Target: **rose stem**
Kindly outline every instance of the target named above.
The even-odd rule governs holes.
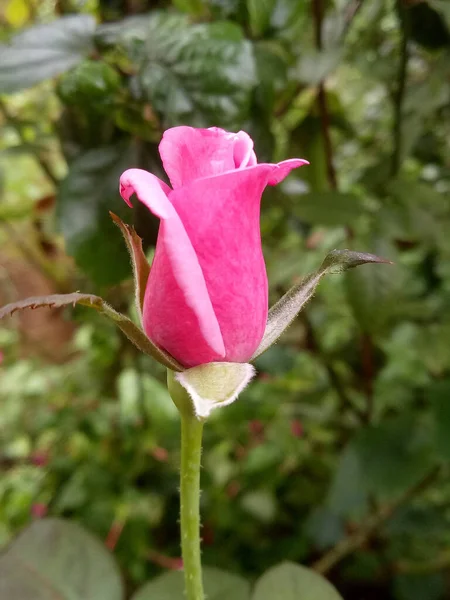
[[[181,462],[180,485],[180,501],[181,541],[184,570],[186,596],[187,600],[204,600],[201,563],[200,542],[200,464],[201,460],[203,424],[192,415],[181,414]]]

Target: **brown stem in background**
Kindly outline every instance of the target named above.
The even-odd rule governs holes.
[[[337,177],[333,161],[333,151],[330,133],[330,119],[324,82],[319,83],[317,100],[324,146],[328,181],[331,189],[336,191],[337,187]],[[312,6],[315,35],[316,47],[319,52],[323,49],[322,36],[322,31],[323,11],[322,0],[313,0]]]
[[[409,58],[408,44],[409,32],[409,26],[407,10],[402,4],[400,0],[397,0],[396,5],[399,24],[401,33],[400,54],[400,59],[397,84],[393,99],[394,103],[394,116],[393,139],[394,145],[391,168],[391,175],[396,176],[400,169],[402,161],[402,127],[403,105],[406,88],[408,62]]]
[[[433,469],[421,480],[409,488],[396,499],[383,505],[372,515],[365,520],[363,525],[354,533],[341,541],[312,565],[313,569],[322,574],[326,574],[340,562],[364,545],[374,536],[378,533],[380,529],[394,514],[398,508],[412,499],[434,482],[441,471],[441,467],[433,467]]]

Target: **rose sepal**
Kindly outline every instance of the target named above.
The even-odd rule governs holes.
[[[215,409],[223,407],[233,403],[255,375],[255,370],[253,366],[247,363],[212,362],[187,369],[176,373],[169,369],[167,379],[169,392],[180,413],[184,416],[194,416],[200,421],[206,420]]]
[[[295,285],[269,310],[267,324],[263,338],[250,360],[254,360],[272,346],[289,326],[313,295],[322,277],[327,274],[341,273],[347,270],[364,264],[373,263],[392,264],[392,261],[372,254],[343,249],[329,252],[318,269],[305,277]]]

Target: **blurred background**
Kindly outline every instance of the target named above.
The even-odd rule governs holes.
[[[156,147],[165,128],[175,125],[217,126],[251,133],[260,162],[303,156],[312,163],[263,195],[262,234],[273,302],[304,275],[318,267],[328,250],[347,247],[388,257],[395,266],[371,265],[325,279],[310,304],[276,346],[257,361],[258,377],[235,404],[218,413],[206,426],[202,477],[203,561],[254,578],[282,558],[311,565],[332,580],[347,600],[439,600],[450,597],[450,8],[449,0],[172,0],[1,0],[0,11],[0,305],[25,297],[78,290],[103,295],[114,307],[135,317],[130,265],[123,239],[108,217],[110,209],[135,226],[151,258],[159,223],[138,204],[130,211],[118,195],[118,177],[125,168],[137,165],[165,178]],[[23,311],[0,325],[0,545],[6,545],[23,526],[46,515],[68,517],[100,537],[115,554],[130,590],[162,570],[179,567],[178,500],[179,420],[164,386],[165,370],[137,351],[114,326],[88,309]]]

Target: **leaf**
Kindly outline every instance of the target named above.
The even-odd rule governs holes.
[[[207,419],[213,410],[233,403],[255,375],[255,370],[252,365],[244,363],[215,362],[193,367],[175,375],[175,379],[188,393],[192,401],[195,413],[198,419]]]
[[[400,574],[395,577],[394,582],[395,600],[443,600],[446,596],[446,580],[443,573],[416,573]]]
[[[129,258],[122,241],[109,217],[108,212],[112,209],[122,216],[130,213],[125,204],[121,199],[118,190],[119,177],[133,162],[133,151],[131,147],[120,145],[90,150],[86,152],[72,163],[68,175],[60,186],[57,207],[58,224],[65,238],[67,252],[74,257],[78,266],[99,285],[109,285],[120,282],[130,274]]]
[[[30,17],[30,9],[26,1],[27,0],[9,0],[6,8],[4,11],[4,16],[7,22],[16,27],[22,27]]]
[[[252,600],[342,600],[341,596],[331,584],[319,574],[308,568],[288,562],[284,562],[268,570],[257,582],[252,596]]]
[[[364,512],[367,507],[367,493],[361,459],[357,452],[354,444],[350,443],[341,454],[333,478],[326,500],[326,506],[331,510],[333,514],[343,517],[353,517]]]
[[[302,220],[308,223],[329,226],[344,226],[353,225],[362,215],[368,213],[360,198],[353,194],[340,193],[332,191],[330,192],[318,192],[296,195],[293,211]]]
[[[95,26],[95,19],[89,15],[72,15],[59,18],[50,23],[31,27],[16,36],[7,44],[0,45],[0,54],[2,58],[0,65],[0,93],[12,93],[25,89],[62,73],[74,66],[92,51]]]
[[[142,240],[137,234],[133,227],[126,224],[114,213],[110,212],[110,215],[115,224],[119,227],[122,233],[129,252],[132,263],[135,287],[135,294],[136,306],[142,325],[142,313],[146,287],[150,271],[150,266],[144,253],[142,247]]]
[[[333,250],[327,255],[319,269],[306,277],[298,284],[293,287],[270,309],[266,329],[262,341],[253,356],[252,360],[259,356],[273,344],[287,328],[312,296],[321,279],[325,274],[334,273],[339,273],[366,263],[386,263],[390,265],[390,261],[371,254],[355,252],[350,250]]]
[[[434,459],[432,444],[429,433],[422,423],[415,423],[413,415],[407,414],[401,416],[373,426],[360,430],[353,443],[360,460],[360,468],[364,478],[367,491],[387,499],[394,497],[419,481],[429,471]]]
[[[234,600],[249,600],[250,596],[250,586],[244,579],[237,575],[212,567],[203,567],[203,577],[205,592],[208,600],[228,600],[231,598]],[[185,600],[184,585],[184,576],[182,571],[163,574],[145,585],[132,596],[132,600]]]
[[[441,457],[446,461],[450,461],[450,379],[444,380],[433,383],[428,392],[433,412],[435,432],[435,441],[437,449]]]
[[[343,52],[342,48],[331,48],[323,51],[313,51],[302,55],[292,74],[294,79],[310,85],[318,85],[336,69],[342,58]]]
[[[271,16],[276,4],[276,0],[247,0],[247,8],[249,16],[250,29],[253,37],[258,37],[263,35],[269,27],[271,19]]]
[[[124,592],[119,570],[113,558],[106,550],[100,541],[76,524],[53,518],[35,521],[16,538],[0,558],[0,598],[7,600],[122,600]]]
[[[433,8],[440,12],[446,23],[448,29],[450,30],[450,6],[446,0],[431,0],[428,4]]]
[[[32,309],[44,307],[57,308],[69,305],[74,305],[78,304],[92,308],[111,319],[136,346],[141,351],[151,356],[160,363],[169,368],[176,371],[182,371],[183,367],[172,357],[164,351],[153,344],[147,337],[144,332],[140,329],[126,316],[116,311],[104,301],[101,297],[89,294],[83,294],[76,292],[69,294],[61,294],[38,297],[32,297],[16,302],[7,305],[0,309],[0,319],[8,316],[12,316],[17,310]]]
[[[173,4],[178,10],[183,11],[196,16],[200,16],[205,13],[205,8],[203,0],[173,0]]]
[[[161,116],[165,127],[181,123],[197,126],[214,125],[231,128],[238,126],[248,115],[252,90],[255,84],[255,64],[251,45],[243,36],[241,29],[235,24],[227,22],[217,22],[192,25],[186,16],[155,12],[146,18],[125,20],[119,25],[104,25],[99,30],[99,38],[107,43],[115,43],[124,48],[137,71],[131,85],[132,90],[137,99],[148,101]]]
[[[395,264],[393,270],[389,270],[378,267],[371,269],[357,270],[346,273],[344,282],[347,298],[355,319],[363,331],[372,335],[376,335],[383,331],[389,321],[397,312],[404,296],[405,282],[401,265]],[[381,254],[396,257],[396,250],[377,227],[372,227],[370,238],[365,242]],[[382,228],[382,222],[380,218],[380,225]]]

